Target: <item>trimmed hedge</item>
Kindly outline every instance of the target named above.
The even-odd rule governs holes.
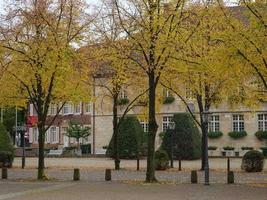
[[[226,146],[222,148],[226,151],[234,150],[235,148],[236,147]]]
[[[221,131],[217,131],[215,132],[210,132],[208,133],[208,137],[213,139],[214,138],[219,138],[224,135],[223,134]]]
[[[262,153],[258,151],[254,150],[252,150],[248,152],[243,156],[242,162],[241,169],[245,170],[247,172],[261,172],[263,170],[264,164],[264,157]]]
[[[132,159],[137,158],[138,153],[142,152],[142,143],[144,135],[143,129],[140,123],[137,118],[138,117],[132,116],[126,116],[121,123],[121,124],[118,131],[118,147],[120,158],[127,158]],[[106,154],[107,156],[112,157],[113,155],[113,136],[112,138],[107,149]]]
[[[231,131],[233,132],[229,132],[228,134],[231,138],[236,139],[242,138],[246,136],[247,136],[247,132],[246,131],[242,131],[236,132],[238,131]]]
[[[11,140],[9,134],[6,129],[4,125],[2,124],[0,124],[0,167],[12,167],[12,163],[14,158],[14,149],[12,143],[11,145]]]
[[[260,140],[262,140],[267,139],[267,131],[259,131],[255,133],[255,136]]]
[[[175,125],[175,129],[173,130],[167,130],[162,142],[162,149],[167,150],[169,157],[171,153],[171,144],[173,144],[173,155],[175,159],[179,159],[180,158],[185,160],[189,160],[198,159],[201,157],[201,138],[199,130],[195,124],[190,114],[186,113],[181,113],[177,114],[174,114],[173,118]],[[172,132],[174,133],[172,137]]]
[[[165,97],[163,101],[163,104],[170,104],[174,102],[175,100],[175,98],[171,96],[167,97]]]
[[[253,150],[255,148],[251,147],[248,147],[244,146],[240,148],[243,150]]]
[[[208,146],[208,150],[216,150],[218,148],[215,146]]]
[[[169,166],[169,158],[168,154],[165,150],[161,149],[160,149],[156,151],[155,154],[155,169],[158,170],[166,170]]]

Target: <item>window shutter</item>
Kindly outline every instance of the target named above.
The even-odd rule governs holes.
[[[33,143],[33,128],[29,128],[29,143]]]
[[[59,143],[60,140],[59,135],[59,127],[56,127],[56,141],[54,142]]]

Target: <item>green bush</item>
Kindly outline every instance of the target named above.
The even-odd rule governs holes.
[[[6,129],[4,125],[2,124],[0,124],[0,167],[12,167],[12,163],[14,158],[14,149],[12,143],[11,145],[11,140],[9,134]]]
[[[210,146],[209,145],[208,150],[216,150],[218,148],[215,146]]]
[[[196,126],[190,114],[186,113],[178,113],[180,114],[175,114],[173,118],[175,125],[175,129],[173,130],[167,130],[162,142],[162,149],[167,150],[169,157],[171,153],[171,144],[173,144],[173,152],[174,158],[178,159],[179,158],[186,160],[199,159],[201,156],[201,137],[199,131],[199,130]],[[172,132],[174,133],[172,137]]]
[[[235,149],[235,147],[227,146],[226,146],[222,148],[226,151],[231,151]]]
[[[238,131],[231,131],[233,132],[229,132],[228,135],[232,138],[236,139],[245,137],[246,135],[247,137],[247,132],[246,131],[242,131],[236,132]]]
[[[240,148],[243,150],[253,150],[255,148],[251,147],[248,147],[244,146]]]
[[[118,105],[125,105],[129,103],[129,99],[127,98],[122,98],[118,99],[118,103],[117,101]]]
[[[210,132],[208,133],[208,137],[213,139],[214,138],[218,138],[224,135],[223,134],[221,131],[217,131],[215,132]]]
[[[144,134],[143,129],[140,123],[137,118],[138,117],[132,116],[126,116],[121,123],[121,124],[118,131],[118,149],[120,157],[121,158],[128,158],[133,159],[138,157],[136,156],[142,152],[142,147],[143,147],[142,143],[144,139]],[[110,157],[113,157],[113,136],[106,151],[106,155]]]
[[[165,97],[163,101],[163,104],[170,104],[174,102],[175,100],[175,98],[171,96],[167,97]]]
[[[166,170],[169,166],[169,157],[166,151],[162,149],[158,150],[155,153],[155,169],[158,170]]]
[[[267,131],[259,131],[255,133],[255,136],[260,140],[267,139]]]
[[[264,164],[264,157],[262,153],[258,151],[254,150],[252,150],[248,152],[243,156],[242,161],[241,169],[246,171],[247,172],[261,172],[263,170]]]

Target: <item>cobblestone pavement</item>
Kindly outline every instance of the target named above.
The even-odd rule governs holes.
[[[100,169],[113,168],[114,164],[113,160],[108,158],[45,158],[45,166],[48,168],[57,168],[64,169],[62,168],[71,169],[77,167],[77,168],[92,169]],[[221,170],[225,170],[227,162],[226,158],[213,158],[209,160],[209,164],[211,169]],[[193,161],[182,161],[182,165],[183,169],[188,170],[195,169],[199,169],[201,165],[201,160],[195,160]],[[121,168],[134,169],[136,168],[136,160],[121,160]],[[26,168],[36,168],[38,162],[37,158],[26,158]],[[240,170],[241,162],[241,158],[231,158],[231,169]],[[16,167],[21,167],[21,158],[15,158],[13,166]],[[146,165],[146,160],[140,160],[140,167],[145,169]],[[177,167],[179,162],[175,161],[173,166]],[[267,172],[267,161],[264,168]]]
[[[46,158],[46,173],[50,179],[54,180],[67,181],[72,179],[73,173],[73,168],[80,168],[81,172],[81,179],[88,182],[103,181],[104,179],[104,170],[107,168],[113,168],[114,165],[112,160],[104,158]],[[190,183],[190,171],[193,169],[197,170],[200,169],[200,161],[182,161],[182,171],[178,171],[177,168],[166,170],[168,171],[157,171],[156,173],[158,180],[179,183]],[[124,160],[121,162],[122,170],[112,172],[112,178],[119,181],[126,180],[145,180],[145,160],[141,160],[141,170],[136,172],[136,161],[130,160]],[[267,173],[266,164],[264,171],[260,173],[246,173],[240,170],[241,159],[231,159],[231,168],[235,173],[235,182],[240,184],[249,183],[267,183]],[[33,158],[27,159],[26,166],[27,166],[25,170],[20,169],[20,158],[15,158],[14,168],[9,170],[9,179],[14,180],[35,180],[37,173],[37,159]],[[226,183],[226,159],[210,159],[210,183]],[[199,182],[203,182],[204,178],[204,173],[200,171],[198,172]],[[179,163],[174,163],[176,167]]]
[[[26,169],[20,169],[21,160],[16,157],[13,168],[8,170],[8,180],[4,181],[0,179],[0,200],[8,199],[15,200],[81,200],[85,199],[100,200],[140,200],[140,198],[147,200],[169,199],[184,200],[221,200],[267,200],[267,169],[260,173],[245,173],[240,170],[241,159],[231,159],[231,168],[235,173],[235,185],[230,185],[226,184],[226,159],[211,159],[210,164],[211,168],[210,175],[211,186],[203,186],[204,177],[204,173],[198,170],[198,179],[200,184],[190,184],[190,170],[200,168],[200,161],[182,161],[183,170],[178,172],[177,168],[178,162],[174,163],[176,168],[165,171],[157,171],[156,174],[159,184],[144,184],[145,174],[145,160],[141,160],[141,170],[136,172],[136,162],[132,160],[123,160],[121,164],[123,169],[118,171],[112,170],[112,182],[104,182],[104,170],[107,168],[113,168],[113,160],[102,158],[46,158],[46,171],[50,181],[36,181],[37,169],[37,159],[33,158],[27,159],[26,165]],[[76,182],[72,181],[73,173],[73,168],[80,168],[81,172],[81,181]]]
[[[11,200],[85,200],[89,199],[96,200],[138,200],[142,199],[149,200],[161,200],[165,199],[172,200],[214,200],[212,199],[221,200],[267,200],[267,189],[263,187],[258,187],[247,185],[238,185],[216,184],[205,186],[202,184],[151,184],[130,183],[110,182],[101,182],[89,183],[81,181],[82,182],[52,183],[19,183],[2,184],[0,183],[0,200],[10,199]],[[6,188],[9,187],[9,193],[2,193],[3,188]]]

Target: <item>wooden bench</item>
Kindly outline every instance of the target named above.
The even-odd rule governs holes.
[[[48,154],[48,156],[61,156],[63,153],[63,149],[59,149],[57,150],[50,150]]]

